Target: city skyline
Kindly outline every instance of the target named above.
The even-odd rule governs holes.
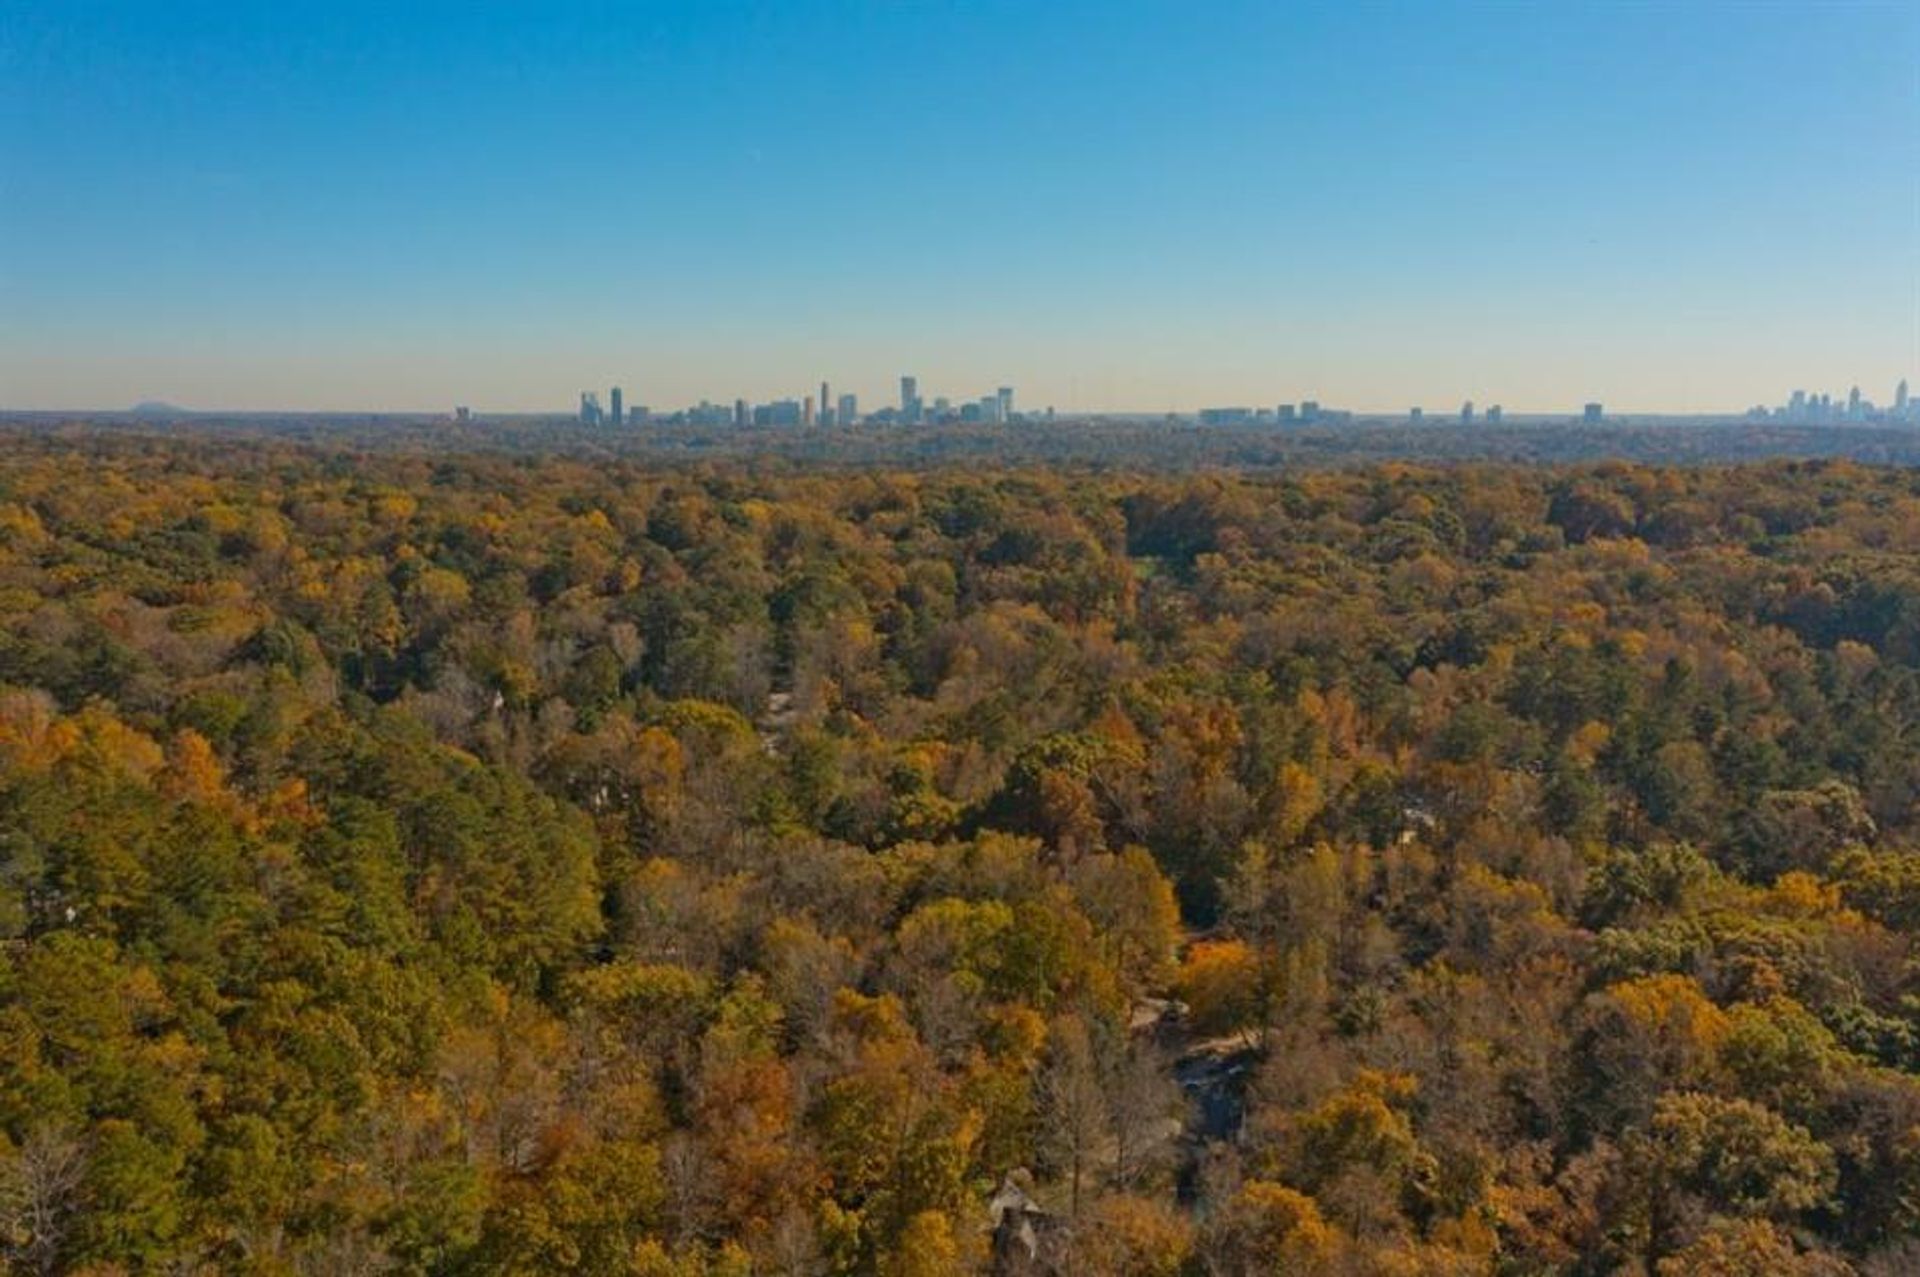
[[[1750,402],[1748,407],[1693,410],[1618,405],[1579,397],[1560,405],[1516,405],[1467,399],[1455,410],[1433,399],[1396,408],[1343,403],[1324,396],[1225,406],[1221,398],[1152,408],[1125,407],[1072,409],[1053,404],[1034,404],[1015,410],[1015,387],[1002,385],[976,398],[919,394],[919,378],[910,374],[894,378],[898,390],[863,400],[874,408],[861,412],[862,395],[848,391],[830,396],[831,378],[819,382],[819,397],[782,391],[770,397],[732,396],[715,401],[707,393],[687,401],[624,399],[630,382],[578,390],[578,408],[505,408],[469,402],[426,407],[353,409],[263,407],[241,408],[191,404],[150,397],[131,405],[41,408],[0,404],[0,412],[151,413],[159,411],[222,415],[251,413],[432,416],[450,412],[462,421],[476,416],[574,418],[588,424],[644,424],[688,416],[711,423],[751,424],[756,412],[765,424],[830,425],[877,421],[917,424],[976,419],[961,412],[979,410],[981,420],[996,424],[1067,417],[1185,417],[1221,423],[1244,419],[1300,420],[1297,411],[1322,421],[1406,419],[1437,424],[1498,424],[1507,419],[1543,420],[1564,417],[1596,419],[1604,408],[1606,416],[1739,417],[1793,424],[1847,424],[1851,422],[1920,421],[1920,396],[1909,395],[1909,378],[1899,377],[1885,401],[1871,396],[1856,382],[1839,391],[1796,388],[1776,403]]]
[[[627,420],[635,426],[668,422],[712,425],[835,426],[867,421],[909,425],[959,423],[1012,424],[1055,420],[1057,408],[1051,404],[1020,411],[1015,408],[1015,387],[1002,385],[976,399],[940,395],[927,402],[916,374],[899,375],[896,401],[860,414],[857,394],[830,398],[830,382],[822,380],[818,397],[789,395],[758,404],[746,398],[715,402],[703,396],[691,405],[633,403]],[[1166,410],[1164,415],[1215,425],[1276,424],[1345,424],[1358,419],[1374,421],[1403,417],[1411,423],[1502,425],[1510,416],[1505,404],[1464,401],[1456,412],[1428,415],[1424,405],[1416,404],[1399,411],[1342,406],[1315,398],[1256,405],[1184,405]],[[1908,379],[1901,377],[1885,402],[1868,397],[1857,382],[1841,393],[1795,389],[1779,404],[1756,403],[1741,412],[1652,414],[1615,408],[1612,417],[1640,415],[1698,415],[1803,425],[1920,424],[1920,400],[1910,396]],[[1514,410],[1513,418],[1535,421],[1569,417],[1590,425],[1609,419],[1605,401],[1584,400],[1571,410],[1533,407]],[[620,385],[610,388],[611,413],[602,410],[597,390],[581,390],[577,418],[583,425],[622,424]],[[1116,411],[1103,415],[1155,416],[1161,413]],[[463,405],[455,411],[463,421],[471,409]]]
[[[559,6],[509,17],[448,7],[334,6],[326,19],[238,3],[65,5],[22,0],[0,22],[0,407],[83,411],[160,398],[206,410],[437,411],[456,401],[499,412],[547,412],[568,387],[626,385],[634,403],[810,394],[824,367],[868,404],[891,399],[893,368],[914,367],[927,387],[1021,386],[1023,401],[1071,412],[1145,412],[1267,400],[1282,386],[1372,412],[1496,402],[1520,413],[1598,399],[1621,411],[1742,412],[1759,369],[1792,368],[1810,385],[1883,385],[1920,366],[1920,14],[1910,5],[1316,9],[1227,2],[1199,16],[1147,5],[777,6],[643,4],[612,13]]]

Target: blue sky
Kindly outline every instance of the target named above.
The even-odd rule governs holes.
[[[15,0],[0,9],[0,406],[114,407],[153,397],[200,407],[565,410],[582,387],[625,384],[630,403],[808,393],[823,378],[879,402],[902,371],[955,398],[1014,383],[1024,406],[1147,409],[1308,398],[1379,409],[1477,402],[1556,411],[1593,397],[1624,409],[1732,409],[1803,386],[1887,398],[1896,377],[1920,374],[1920,5],[1107,3],[217,4]]]

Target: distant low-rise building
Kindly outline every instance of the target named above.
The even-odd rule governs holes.
[[[1252,409],[1245,407],[1217,407],[1200,409],[1199,416],[1200,423],[1207,426],[1229,426],[1246,424],[1252,418]]]

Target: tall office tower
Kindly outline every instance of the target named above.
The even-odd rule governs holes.
[[[836,423],[842,426],[853,425],[857,419],[857,397],[852,394],[842,394],[838,400],[836,415]]]
[[[1496,404],[1489,407],[1485,413],[1485,421],[1490,424],[1501,424],[1504,415],[1502,405]]]
[[[1856,385],[1851,388],[1848,399],[1847,412],[1849,419],[1859,419],[1863,414],[1863,409],[1861,389]]]
[[[1315,400],[1302,401],[1299,407],[1298,419],[1304,424],[1311,424],[1318,421],[1320,414],[1320,404]]]
[[[733,419],[736,427],[743,428],[750,424],[749,406],[745,398],[737,398],[734,404],[733,413]]]
[[[1471,424],[1474,419],[1474,406],[1471,400],[1464,402],[1460,410],[1459,417],[1461,424]]]
[[[1284,424],[1291,424],[1297,420],[1297,410],[1295,405],[1290,403],[1276,405],[1275,414],[1277,422]]]
[[[602,415],[598,399],[597,392],[583,391],[580,398],[580,411],[579,418],[582,425],[596,425],[600,423]]]
[[[1896,386],[1893,405],[1896,412],[1904,412],[1909,404],[1909,388],[1907,380],[1903,379]]]
[[[1002,423],[1010,422],[1014,414],[1014,389],[1009,386],[998,387],[997,394],[999,413],[999,418]]]
[[[998,423],[1001,419],[999,411],[1000,400],[997,395],[989,395],[983,397],[979,402],[981,420],[991,423]]]
[[[803,401],[801,413],[801,425],[809,427],[814,426],[815,402],[812,396],[806,396]]]
[[[820,424],[825,425],[830,423],[832,416],[832,407],[833,401],[830,396],[830,389],[827,381],[823,380],[820,385],[817,403]]]
[[[1415,424],[1419,424],[1423,421],[1424,413],[1423,408],[1418,406],[1411,407],[1408,415],[1410,423]]]
[[[1601,424],[1604,415],[1603,404],[1599,402],[1588,402],[1583,406],[1582,420],[1584,424],[1591,425]]]
[[[909,424],[918,423],[921,415],[921,402],[918,395],[917,378],[913,376],[902,376],[900,380],[901,413],[903,420]]]
[[[1788,414],[1796,420],[1804,417],[1807,407],[1807,393],[1803,390],[1793,390],[1788,406]]]
[[[615,386],[610,389],[610,420],[612,425],[619,425],[623,423],[623,396],[621,387]]]

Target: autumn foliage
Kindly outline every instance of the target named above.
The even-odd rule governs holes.
[[[210,439],[25,435],[0,440],[0,1265],[23,1273],[882,1275],[1043,1272],[1140,1277],[1289,1273],[1904,1273],[1920,1269],[1920,487],[1908,472],[1835,463],[1679,468],[1397,467],[1163,476],[1113,468],[858,470],[768,462],[641,462]]]

